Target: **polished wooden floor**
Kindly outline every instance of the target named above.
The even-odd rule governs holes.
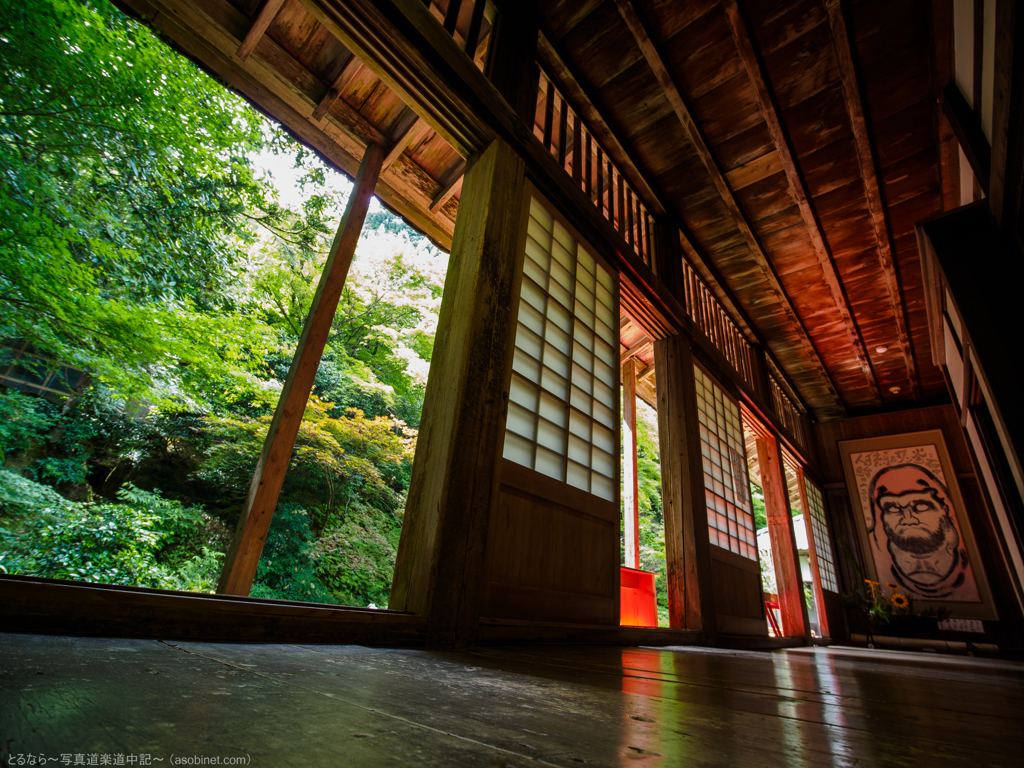
[[[838,648],[763,652],[681,648],[538,647],[488,648],[466,653],[375,649],[353,646],[238,645],[0,634],[0,764],[21,765],[27,756],[89,761],[149,756],[150,765],[225,764],[230,757],[254,766],[635,766],[938,766],[1024,766],[1024,663]]]

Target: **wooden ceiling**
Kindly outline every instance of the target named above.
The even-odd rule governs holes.
[[[798,0],[794,2],[715,0],[565,0],[540,4],[544,37],[626,146],[666,209],[681,215],[684,252],[703,255],[770,348],[812,411],[822,420],[945,397],[944,379],[931,362],[914,223],[943,211],[943,189],[959,183],[940,171],[936,94],[949,67],[948,22],[926,2],[902,0]]]
[[[450,246],[467,157],[479,142],[452,132],[404,90],[377,61],[356,46],[330,9],[312,0],[119,0],[120,4],[163,33],[188,54],[239,91],[349,176],[354,176],[368,144],[384,146],[386,153],[376,197],[445,250]],[[478,68],[483,68],[492,29],[493,8],[485,0],[461,2],[458,13],[447,17],[448,1],[441,0],[430,5],[430,11],[462,47],[472,48],[472,59]]]
[[[947,397],[943,377],[931,361],[914,223],[956,205],[958,178],[938,160],[955,156],[955,137],[939,123],[936,96],[951,77],[949,2],[913,0],[602,0],[539,1],[541,61],[565,94],[584,93],[590,107],[614,140],[606,149],[624,170],[649,211],[679,218],[682,250],[726,306],[740,308],[736,321],[764,341],[807,406],[820,421]],[[384,146],[388,155],[377,191],[379,199],[442,247],[450,245],[467,155],[490,139],[484,122],[446,120],[449,93],[416,81],[417,59],[408,53],[401,78],[374,59],[373,45],[387,53],[387,43],[348,35],[342,16],[374,4],[315,0],[119,0],[351,176],[370,142]],[[493,4],[464,0],[457,15],[448,0],[432,0],[426,9],[483,70],[494,19]],[[633,348],[644,330],[623,326],[624,353]],[[506,14],[523,12],[516,4],[500,0]],[[649,346],[632,350],[646,366]]]

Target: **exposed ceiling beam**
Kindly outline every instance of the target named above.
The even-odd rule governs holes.
[[[845,327],[862,372],[872,389],[877,406],[883,402],[880,388],[858,325],[850,309],[848,300],[822,232],[820,223],[812,207],[805,183],[797,165],[789,139],[785,132],[772,94],[745,20],[735,0],[723,0],[723,6],[741,59],[752,83],[760,105],[762,114],[774,144],[789,185],[791,195],[797,205],[811,241],[826,283]]]
[[[878,254],[893,312],[897,335],[912,392],[920,392],[920,384],[893,255],[892,239],[885,213],[885,207],[879,182],[875,157],[863,107],[853,54],[840,0],[825,0],[841,81],[850,118],[865,193],[878,247]]]
[[[241,43],[237,50],[236,54],[243,62],[250,55],[283,5],[286,0],[266,0],[250,29]]]
[[[391,90],[406,104],[411,107],[462,157],[468,157],[496,136],[494,130],[478,112],[467,109],[462,94],[454,91],[438,76],[436,63],[427,61],[416,47],[407,45],[395,48],[394,29],[373,1],[299,0],[307,11],[349,50],[354,54]],[[460,74],[465,70],[479,72],[451,37],[438,25],[421,3],[408,0],[400,4],[407,11],[430,18],[417,31],[439,45],[452,57],[448,62]]]
[[[932,92],[939,102],[942,89],[953,80],[954,58],[953,2],[939,2],[932,5],[929,47]],[[938,167],[942,197],[942,211],[948,211],[960,206],[960,182],[958,141],[949,120],[940,107],[933,111],[939,155]]]
[[[691,111],[682,94],[682,90],[669,70],[659,46],[629,0],[616,0],[617,7],[659,83],[664,94],[672,107],[708,172],[711,179],[762,272],[765,280],[774,293],[805,348],[807,358],[817,370],[820,378],[827,388],[838,411],[845,414],[845,406],[806,328],[783,288],[760,243],[741,209]]]
[[[234,55],[251,26],[251,20],[226,0],[205,0],[201,10],[190,0],[124,0],[125,4],[141,17],[149,19],[149,25],[172,40],[204,66],[235,88],[260,108],[280,121],[303,142],[315,150],[333,166],[350,177],[355,175],[368,143],[387,143],[386,137],[344,101],[336,105],[326,121],[317,124],[310,120],[310,112],[323,96],[326,86],[269,36],[260,37],[253,54],[243,63]],[[421,190],[438,183],[410,160],[403,173],[391,172],[379,180],[376,194],[388,209],[404,218],[441,248],[450,248],[453,222],[445,216],[433,216],[428,212],[429,200]]]
[[[426,123],[420,118],[416,117],[414,113],[410,110],[413,119],[403,131],[399,132],[383,162],[383,170],[391,166],[412,142],[426,128]]]
[[[352,55],[312,114],[312,120],[318,122],[326,116],[335,102],[339,99],[341,94],[361,67],[362,63],[357,56]]]
[[[452,168],[446,177],[440,181],[440,189],[433,199],[430,205],[430,212],[437,213],[452,196],[461,189],[464,178],[467,163],[463,160]]]
[[[641,338],[631,346],[621,353],[620,360],[620,364],[624,363],[635,356],[639,354],[652,345],[651,339],[646,336],[641,336]]]

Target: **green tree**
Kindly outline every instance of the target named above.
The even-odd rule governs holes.
[[[262,117],[182,57],[173,54],[147,30],[103,2],[88,4],[66,0],[43,0],[32,4],[0,0],[0,145],[0,305],[0,336],[25,338],[67,362],[83,367],[127,396],[177,392],[192,396],[220,381],[232,397],[249,390],[265,343],[263,326],[229,289],[257,223],[272,225],[280,212],[267,186],[254,177],[249,155],[279,138]]]

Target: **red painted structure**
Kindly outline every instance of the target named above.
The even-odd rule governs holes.
[[[658,620],[655,587],[656,574],[622,566],[620,570],[620,624],[624,626],[658,627]]]

